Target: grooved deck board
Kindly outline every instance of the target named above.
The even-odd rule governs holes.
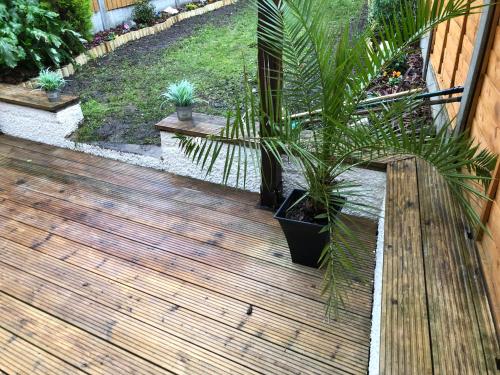
[[[366,285],[354,282],[337,320],[327,322],[324,317],[324,299],[321,295],[321,271],[292,263],[282,234],[271,213],[256,208],[257,195],[114,161],[1,135],[0,148],[0,370],[28,372],[37,364],[53,367],[55,374],[80,370],[90,373],[260,374],[364,374],[367,370],[369,352],[376,223],[359,218],[345,224],[358,226],[359,238],[366,248],[360,267],[368,281]],[[26,358],[17,355],[26,349]]]
[[[387,191],[383,283],[380,370],[381,374],[497,374],[495,362],[500,353],[474,242],[468,238],[469,229],[465,218],[445,182],[431,166],[411,158],[389,164],[387,171]]]

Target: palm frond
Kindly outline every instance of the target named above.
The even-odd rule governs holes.
[[[359,279],[356,266],[363,257],[362,251],[371,251],[360,244],[356,244],[356,235],[352,225],[347,225],[345,215],[339,216],[337,210],[339,199],[345,200],[346,208],[366,212],[374,209],[356,199],[369,193],[366,186],[359,186],[351,181],[343,181],[343,176],[361,164],[392,156],[412,156],[431,164],[445,180],[472,224],[479,224],[479,219],[468,199],[485,199],[484,190],[479,186],[488,184],[495,157],[482,149],[466,134],[450,138],[448,126],[437,129],[426,119],[417,119],[407,115],[419,104],[411,97],[388,104],[376,112],[369,109],[366,117],[359,118],[358,108],[365,95],[366,89],[378,73],[409,46],[441,22],[479,10],[481,6],[471,5],[470,0],[402,0],[399,18],[388,21],[375,31],[370,29],[356,36],[350,35],[347,26],[338,34],[333,34],[321,9],[327,0],[282,0],[277,6],[273,0],[259,0],[259,11],[264,17],[259,26],[259,39],[267,53],[283,59],[285,78],[284,89],[271,90],[270,82],[258,82],[262,103],[257,100],[245,75],[242,97],[228,118],[226,127],[217,135],[198,140],[179,135],[180,146],[184,153],[209,173],[219,159],[223,160],[222,180],[227,184],[230,174],[244,183],[251,169],[260,175],[260,158],[270,156],[280,164],[292,163],[303,175],[309,197],[323,206],[328,223],[323,230],[329,232],[331,240],[324,250],[320,261],[325,273],[324,293],[328,295],[326,307],[328,315],[337,311],[343,300],[343,288],[351,282]],[[306,113],[301,126],[295,123],[291,115],[293,108],[301,107]],[[373,41],[383,37],[384,44],[374,46]],[[270,72],[279,77],[282,72]]]

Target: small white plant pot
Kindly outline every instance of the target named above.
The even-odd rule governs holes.
[[[192,106],[188,106],[184,107],[176,106],[177,116],[180,121],[188,121],[192,119]]]
[[[60,99],[61,94],[60,90],[54,90],[52,91],[46,91],[47,99],[48,97],[49,102],[58,102]]]

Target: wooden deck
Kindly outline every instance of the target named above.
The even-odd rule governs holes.
[[[219,374],[366,374],[369,353],[372,298],[372,285],[354,285],[337,321],[326,322],[320,295],[321,277],[320,271],[291,263],[285,240],[271,213],[255,208],[256,195],[71,151],[0,135],[0,373],[101,373],[124,374],[134,373]],[[376,224],[366,221],[359,235],[370,248],[374,248]],[[360,266],[369,281],[372,277],[374,260],[371,252]]]
[[[435,171],[422,163],[411,158],[388,164],[383,284],[380,369],[380,374],[498,374],[497,363],[500,357],[498,343],[474,242],[471,235],[471,230],[445,184]]]

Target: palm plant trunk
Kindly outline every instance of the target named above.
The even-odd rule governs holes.
[[[258,0],[258,68],[260,91],[261,95],[260,100],[263,115],[260,120],[260,133],[262,137],[266,137],[271,136],[272,127],[269,122],[277,123],[281,117],[281,106],[279,98],[277,94],[281,91],[283,74],[282,59],[280,51],[270,51],[263,41],[260,32],[266,23],[273,22],[265,15],[269,13],[264,9],[267,5],[266,1]],[[261,144],[261,179],[262,179],[260,195],[261,199],[261,205],[266,207],[275,208],[279,205],[282,199],[282,170],[281,166],[273,155]],[[273,0],[277,6],[280,0]],[[270,96],[266,95],[268,92]]]

